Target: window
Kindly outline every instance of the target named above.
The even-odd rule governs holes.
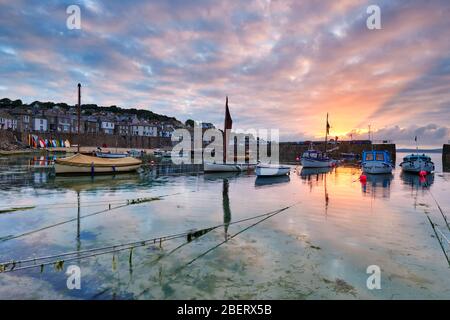
[[[379,161],[384,161],[384,154],[382,153],[377,153],[376,156],[376,160]]]
[[[365,162],[366,161],[373,161],[374,159],[373,154],[371,153],[370,153],[366,154]]]

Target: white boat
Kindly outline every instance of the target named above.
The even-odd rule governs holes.
[[[256,170],[255,172],[258,177],[266,177],[277,176],[281,176],[289,174],[291,168],[288,166],[281,165],[265,164],[260,164],[256,166]]]
[[[109,158],[113,159],[120,158],[124,158],[128,156],[127,154],[123,153],[116,153],[106,152],[96,151],[95,153],[96,157],[103,158]]]
[[[141,165],[142,161],[131,157],[114,159],[102,158],[94,157],[80,154],[76,154],[66,158],[60,158],[55,160],[55,174],[89,174],[93,175],[102,173],[103,174],[107,173],[112,174],[116,173],[136,171]]]
[[[430,157],[424,154],[421,155],[417,154],[412,154],[403,158],[403,162],[399,164],[403,171],[407,172],[416,173],[420,173],[421,171],[425,171],[426,173],[430,173],[434,171],[435,170],[435,166]]]
[[[392,173],[393,165],[390,159],[389,153],[386,151],[377,151],[374,150],[370,151],[363,151],[362,161],[361,166],[362,164],[362,172],[369,174],[387,174]]]
[[[309,151],[304,152],[301,158],[301,163],[304,168],[325,168],[332,167],[335,162],[334,160],[329,158],[326,154],[319,151],[313,150],[307,150]]]

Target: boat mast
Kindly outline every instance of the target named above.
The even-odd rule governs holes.
[[[418,140],[416,135],[415,137],[416,146],[416,150],[417,156],[419,154],[418,149]]]
[[[77,152],[80,153],[80,143],[81,139],[80,134],[81,114],[81,85],[82,84],[78,83],[78,107],[77,105],[78,113],[78,124],[77,128],[78,136]]]
[[[325,140],[325,144],[324,153],[328,152],[327,151],[327,140],[329,129],[328,117],[328,113],[327,112],[326,125],[326,129]]]

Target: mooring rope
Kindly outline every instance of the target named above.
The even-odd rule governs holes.
[[[450,226],[446,216],[441,207],[439,203],[435,197],[434,196],[429,187],[426,190],[428,191],[435,203],[445,222],[448,230],[450,231]]]
[[[210,227],[188,231],[176,234],[137,241],[94,248],[57,254],[31,258],[20,260],[12,260],[8,262],[0,262],[0,273],[5,272],[9,272],[47,266],[74,260],[83,259],[126,250],[132,250],[135,248],[145,246],[151,244],[157,244],[161,245],[163,242],[184,237],[187,237],[187,241],[184,245],[202,236],[211,231],[226,225],[232,225],[260,218],[264,218],[263,219],[242,230],[228,239],[233,238],[253,226],[258,224],[279,213],[299,203],[295,203],[295,204],[279,209],[258,215],[242,219],[227,223],[223,223]],[[24,264],[28,263],[34,263],[30,265],[22,266],[20,265]],[[181,246],[179,246],[170,252],[170,254]],[[38,262],[53,259],[52,261]],[[63,260],[59,258],[68,257]],[[214,249],[212,249],[205,253],[206,254]],[[130,258],[132,253],[130,251]],[[74,257],[70,256],[77,255]]]
[[[183,268],[193,263],[197,260],[206,255],[210,252],[214,250],[228,241],[234,238],[240,234],[251,228],[268,219],[280,213],[285,211],[290,208],[294,206],[299,203],[295,203],[295,204],[285,207],[281,209],[277,210],[266,217],[254,223],[247,227],[232,235],[225,240],[218,244],[212,247],[198,256],[187,263],[181,268]]]
[[[103,213],[121,208],[126,207],[130,205],[139,204],[152,201],[171,196],[194,192],[198,192],[195,190],[191,191],[185,192],[180,192],[172,194],[169,194],[152,197],[131,199],[132,200],[126,200],[125,204],[112,207],[110,206],[106,209],[98,211],[78,217],[73,218],[43,227],[19,234],[0,237],[0,243],[15,239],[33,234],[39,232],[62,225],[89,217],[91,217]]]
[[[270,218],[300,203],[301,202],[296,202],[286,207],[264,214],[260,215],[250,218],[240,220],[241,222],[246,221],[257,218],[262,218],[262,219],[250,225],[236,233],[232,235],[225,240],[207,250],[179,268],[172,274],[172,276],[177,274],[183,269],[197,260],[206,255],[210,252],[216,249],[230,240],[236,237],[240,234],[244,232]],[[138,294],[138,298],[149,290],[147,288]],[[169,252],[169,254],[183,246],[184,244]],[[232,222],[227,225],[233,224]],[[267,216],[263,218],[263,216]],[[222,224],[222,226],[224,225],[226,224]]]

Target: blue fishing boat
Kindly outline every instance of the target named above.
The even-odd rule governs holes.
[[[372,150],[370,151],[363,151],[362,157],[362,161],[361,165],[364,173],[373,174],[385,174],[392,173],[393,167],[392,161],[390,158],[390,154],[386,151],[380,151]]]

